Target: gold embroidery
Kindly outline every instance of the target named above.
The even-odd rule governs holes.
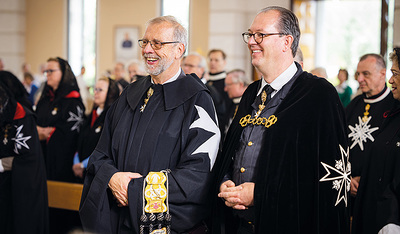
[[[167,180],[166,175],[162,172],[149,172],[149,173],[146,177],[147,186],[146,186],[144,195],[147,203],[145,207],[145,212],[148,213],[158,213],[165,212],[167,211],[167,207],[165,203],[164,204],[166,197],[167,199],[167,190],[164,184]]]
[[[147,98],[144,99],[144,103],[140,108],[140,112],[143,112],[151,96],[153,95],[154,91],[154,90],[150,87],[148,91],[147,92]]]
[[[269,118],[268,119],[264,117],[259,117],[251,118],[251,115],[249,114],[241,118],[239,122],[242,127],[244,127],[248,125],[248,124],[259,125],[263,125],[267,128],[268,128],[277,122],[277,117],[274,115],[269,116]]]
[[[264,104],[267,98],[267,95],[265,90],[264,90],[261,95],[261,99],[262,103],[258,106],[259,108],[259,109],[255,115],[255,119],[256,118],[260,115],[262,111],[265,107],[265,104]]]
[[[365,106],[365,110],[364,115],[362,119],[363,122],[365,123],[368,119],[369,112],[368,112],[370,108],[370,104],[368,104]]]

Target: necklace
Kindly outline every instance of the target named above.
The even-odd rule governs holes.
[[[262,103],[259,105],[258,106],[259,110],[256,112],[255,117],[255,118],[259,118],[258,117],[261,113],[264,108],[265,108],[265,104],[264,104],[266,100],[267,96],[266,91],[264,90],[261,95],[261,99]]]
[[[140,112],[143,112],[151,96],[153,95],[154,91],[151,87],[150,87],[148,91],[147,92],[147,96],[144,100],[144,104],[140,107]]]
[[[363,122],[365,123],[368,119],[369,112],[368,112],[370,108],[370,104],[368,104],[365,106],[365,110],[364,115],[362,119]]]

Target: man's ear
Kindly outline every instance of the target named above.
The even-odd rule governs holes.
[[[180,59],[182,58],[184,53],[185,53],[185,47],[183,43],[179,43],[178,48],[178,53],[176,59]]]
[[[291,35],[285,35],[284,46],[284,47],[283,51],[285,52],[291,49],[291,46],[294,40],[293,36]]]
[[[383,67],[380,71],[381,76],[385,77],[386,80],[386,69],[384,68]]]

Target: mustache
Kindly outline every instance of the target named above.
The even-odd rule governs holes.
[[[154,59],[160,59],[160,57],[156,55],[152,54],[144,54],[143,57],[148,58],[154,58],[152,59],[156,58]]]

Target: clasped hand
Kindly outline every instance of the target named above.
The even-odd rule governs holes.
[[[126,172],[116,172],[111,178],[108,184],[108,186],[111,190],[113,195],[117,201],[119,207],[126,206],[128,205],[128,191],[127,193],[129,183],[132,179],[139,178],[143,176],[138,173]]]
[[[217,197],[223,198],[225,201],[225,205],[234,209],[241,210],[249,209],[248,208],[248,207],[253,205],[254,203],[254,188],[255,184],[251,182],[247,182],[237,186],[236,187],[234,182],[230,180],[227,181],[221,184],[220,188],[220,192]]]

